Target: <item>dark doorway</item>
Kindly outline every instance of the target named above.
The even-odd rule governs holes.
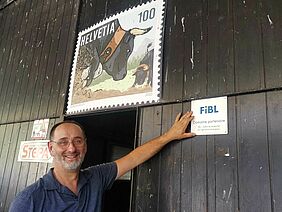
[[[107,162],[112,161],[124,155],[133,149],[135,141],[136,125],[136,110],[127,110],[129,111],[115,112],[109,112],[87,115],[71,117],[68,118],[76,121],[82,124],[86,132],[88,149],[82,168],[83,168]],[[104,195],[103,212],[125,212],[129,211],[130,204],[131,182],[131,173],[127,173],[121,180],[116,180],[112,188]]]

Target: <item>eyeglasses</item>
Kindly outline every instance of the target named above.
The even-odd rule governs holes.
[[[79,148],[80,147],[84,146],[85,144],[85,142],[86,140],[82,138],[76,138],[72,140],[72,141],[68,139],[64,139],[56,141],[54,140],[50,140],[50,141],[55,143],[61,148],[65,149],[69,147],[69,146],[71,142],[74,146]]]

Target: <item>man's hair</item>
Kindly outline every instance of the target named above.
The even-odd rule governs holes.
[[[61,125],[66,123],[70,123],[78,126],[81,130],[85,139],[86,139],[86,136],[84,128],[81,124],[75,121],[71,120],[65,120],[63,121],[58,123],[53,126],[50,131],[49,139],[51,140],[53,139],[54,133],[57,127]]]

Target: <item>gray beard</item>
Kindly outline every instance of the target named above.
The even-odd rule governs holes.
[[[72,163],[68,163],[64,161],[60,161],[62,162],[62,165],[65,169],[70,170],[78,170],[76,169],[80,168],[81,165],[83,160],[82,159],[80,160]]]
[[[62,163],[61,164],[63,167],[64,168],[68,170],[75,170],[79,169],[84,159],[84,156],[82,157],[77,161],[70,163],[68,163],[61,158],[63,157],[59,157],[55,155],[54,157],[54,161],[55,159],[58,164]]]

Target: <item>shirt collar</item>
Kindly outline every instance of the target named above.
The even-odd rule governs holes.
[[[65,190],[63,186],[56,180],[53,174],[53,169],[55,168],[51,168],[46,175],[44,175],[42,179],[44,183],[44,189],[47,190],[61,190],[61,191]],[[78,191],[86,184],[87,184],[91,176],[90,175],[87,171],[80,171],[79,176],[78,187]]]

